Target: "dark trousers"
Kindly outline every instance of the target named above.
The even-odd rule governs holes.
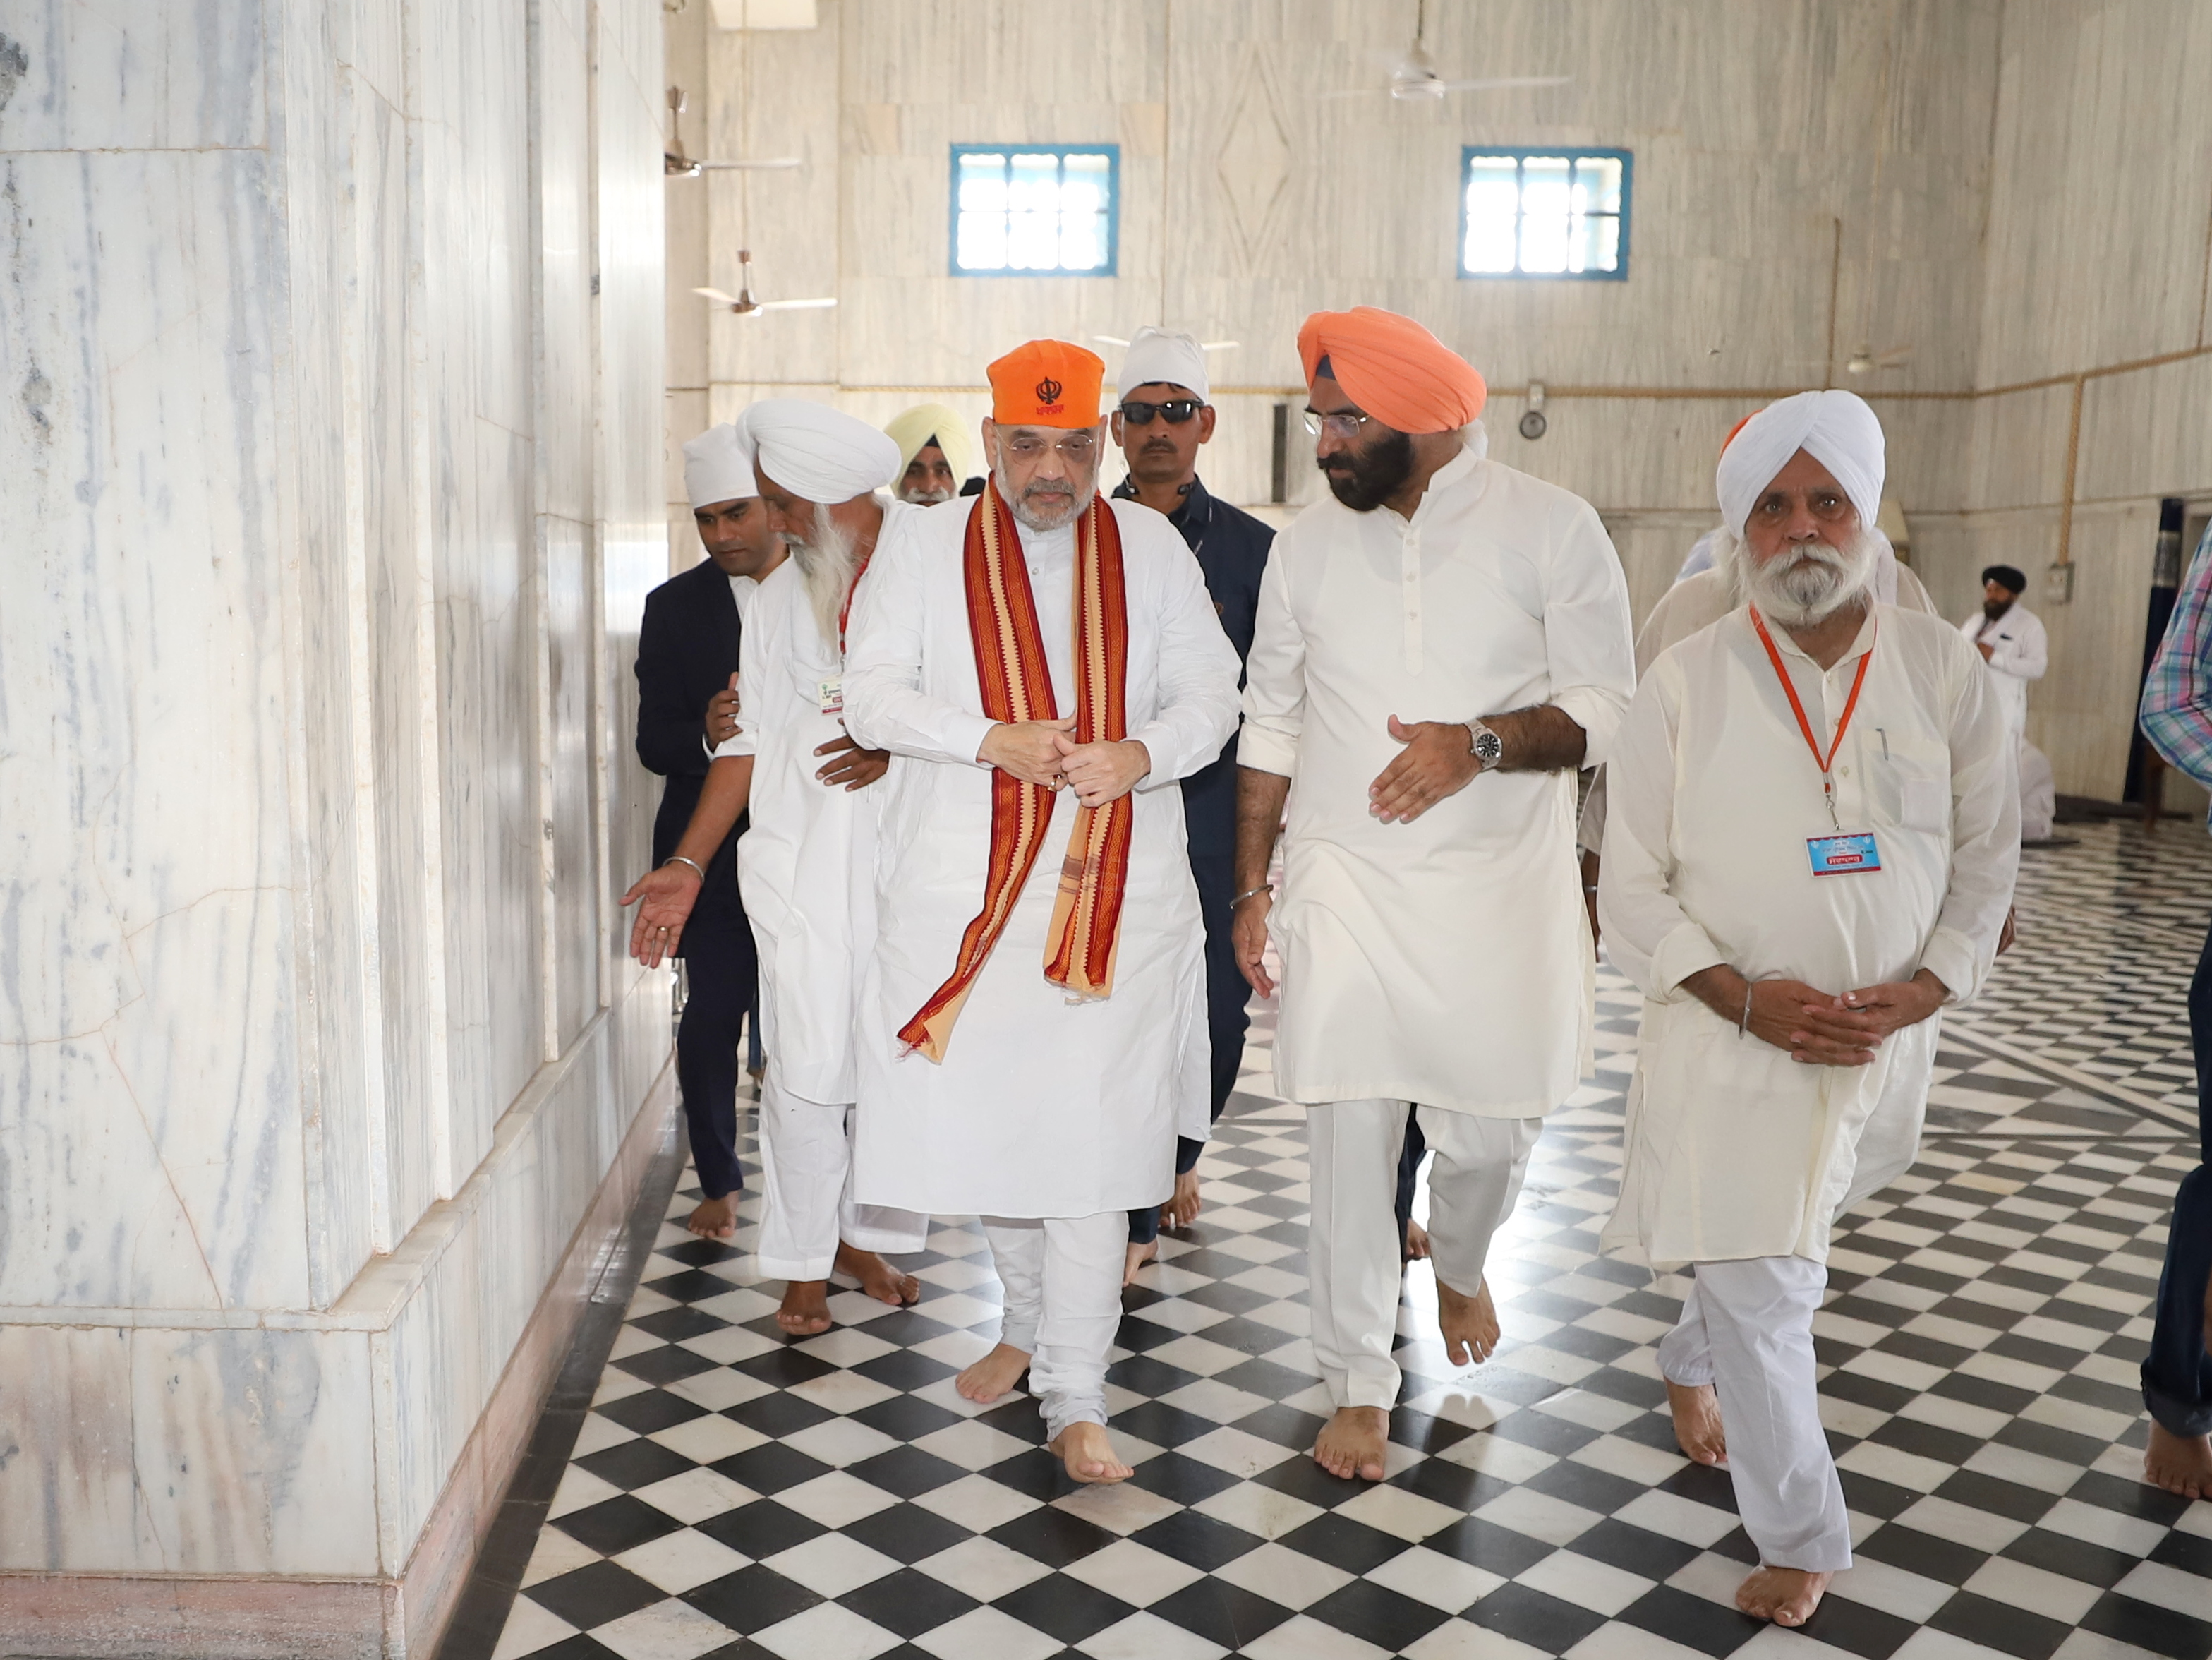
[[[754,939],[738,897],[733,860],[727,851],[714,861],[681,940],[689,988],[676,1039],[677,1072],[690,1147],[702,1195],[717,1199],[743,1188],[737,1152],[736,1093],[744,1018],[756,999],[757,961]]]
[[[1248,1005],[1251,991],[1237,965],[1231,933],[1234,862],[1230,855],[1191,855],[1205,934],[1204,947],[1210,1052],[1211,1119],[1218,1119],[1238,1078],[1249,1018]],[[1158,1237],[1158,1206],[1131,1210],[1129,1238],[1132,1243],[1146,1243]],[[1176,1167],[1179,1175],[1194,1170],[1205,1143],[1188,1137],[1178,1137]]]
[[[2177,1193],[2155,1310],[2154,1334],[2141,1373],[2144,1401],[2154,1420],[2175,1436],[2195,1437],[2212,1433],[2212,1354],[2208,1354],[2205,1302],[2212,1270],[2212,932],[2209,934],[2189,994],[2189,1015],[2197,1084],[2201,1164],[2184,1178]]]
[[[1407,1227],[1412,1221],[1419,1170],[1426,1152],[1425,1139],[1418,1122],[1418,1106],[1409,1106],[1407,1127],[1397,1175],[1397,1189],[1395,1208],[1402,1253]]]

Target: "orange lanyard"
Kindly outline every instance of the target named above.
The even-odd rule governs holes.
[[[1827,753],[1824,757],[1804,708],[1777,648],[1756,606],[1749,607],[1749,617],[1785,692],[1801,732],[1822,776],[1825,803],[1835,827],[1840,834],[1840,824],[1837,815],[1832,768],[1851,721],[1872,657],[1873,642],[1862,657],[1844,710]]]

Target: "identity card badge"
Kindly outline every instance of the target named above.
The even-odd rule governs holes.
[[[817,684],[820,712],[824,714],[842,714],[843,708],[841,675],[821,679]]]
[[[1807,838],[1812,874],[1817,877],[1877,872],[1882,867],[1875,836],[1870,830]]]

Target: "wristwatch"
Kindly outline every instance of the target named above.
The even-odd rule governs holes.
[[[1465,721],[1471,735],[1471,752],[1484,772],[1498,767],[1502,758],[1503,749],[1502,741],[1497,733],[1479,719]]]

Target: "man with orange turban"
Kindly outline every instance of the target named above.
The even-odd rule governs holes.
[[[1236,938],[1241,967],[1262,995],[1275,988],[1262,960],[1271,926],[1281,952],[1283,998],[1274,1055],[1278,1092],[1310,1107],[1311,1341],[1336,1408],[1314,1453],[1332,1475],[1381,1481],[1401,1373],[1392,1356],[1401,1267],[1393,1206],[1410,1104],[1433,1155],[1428,1231],[1446,1357],[1461,1366],[1486,1359],[1501,1333],[1483,1272],[1492,1237],[1515,1201],[1543,1116],[1575,1091],[1591,1046],[1593,946],[1578,891],[1574,836],[1577,769],[1600,763],[1633,687],[1626,579],[1595,512],[1571,494],[1486,459],[1481,375],[1413,319],[1363,307],[1308,319],[1298,342],[1310,390],[1307,421],[1330,492],[1277,538],[1261,589],[1240,739]],[[1284,889],[1278,904],[1268,876],[1279,824],[1283,828]]]
[[[1183,538],[1156,510],[1100,494],[1102,362],[1080,346],[1033,341],[990,366],[994,415],[981,428],[990,476],[983,494],[905,514],[881,544],[853,615],[844,686],[846,723],[856,741],[893,753],[876,860],[878,935],[858,994],[856,1198],[924,1213],[981,1214],[1007,1292],[1000,1346],[961,1376],[961,1392],[979,1400],[1011,1389],[1026,1364],[1053,1450],[1076,1481],[1116,1481],[1129,1475],[1106,1433],[1105,1368],[1120,1316],[1128,1210],[1164,1202],[1173,1190],[1177,1136],[1206,1134],[1209,1066],[1202,929],[1177,782],[1215,758],[1236,728],[1238,664]]]

